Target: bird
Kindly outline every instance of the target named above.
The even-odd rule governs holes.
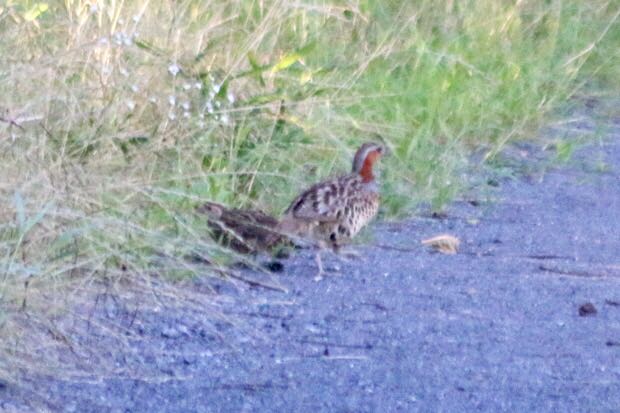
[[[336,254],[340,251],[342,244],[351,239],[376,216],[379,209],[379,188],[372,168],[385,152],[385,148],[380,144],[373,142],[366,142],[355,153],[351,173],[317,183],[304,191],[296,197],[285,211],[277,228],[277,232],[288,236],[294,239],[298,238],[314,240],[318,245],[319,249],[315,257],[318,269],[315,280],[321,280],[324,272],[321,257],[321,250],[330,247]]]
[[[208,201],[197,207],[196,211],[207,215],[207,223],[212,232],[214,238],[221,241],[235,251],[244,254],[254,254],[260,252],[269,252],[275,247],[288,244],[289,240],[286,236],[278,232],[279,220],[272,216],[258,209],[244,209],[230,208],[215,202]]]

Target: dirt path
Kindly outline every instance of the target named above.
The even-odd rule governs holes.
[[[0,410],[12,411],[33,405],[55,411],[181,412],[300,411],[328,412],[495,411],[620,411],[620,119],[606,120],[602,138],[580,147],[567,165],[550,167],[540,146],[522,145],[511,147],[512,161],[522,173],[515,179],[487,177],[468,201],[453,203],[444,218],[418,217],[402,222],[376,224],[370,243],[357,249],[364,254],[364,262],[327,259],[328,266],[339,266],[339,273],[315,283],[312,254],[307,251],[285,262],[285,273],[275,278],[287,293],[257,287],[237,289],[227,284],[214,286],[224,297],[217,305],[223,316],[213,322],[200,305],[167,305],[144,312],[138,304],[104,295],[90,316],[70,324],[75,331],[91,331],[73,338],[91,349],[91,353],[78,355],[110,367],[107,377],[92,373],[26,380],[23,387],[0,386]],[[420,239],[448,231],[463,240],[460,253],[451,257],[431,252],[419,245]],[[596,130],[591,114],[583,114],[558,128],[547,131],[549,136],[582,135]],[[197,293],[207,287],[200,279],[191,287]],[[585,303],[592,303],[597,313],[590,314]],[[246,270],[245,277],[263,277]],[[78,356],[66,355],[69,364]],[[34,397],[26,389],[39,389]]]

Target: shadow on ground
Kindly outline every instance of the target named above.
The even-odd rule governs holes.
[[[607,120],[601,137],[578,148],[569,164],[549,167],[548,157],[556,153],[528,143],[511,147],[506,156],[526,172],[515,179],[491,177],[465,200],[453,204],[442,219],[422,216],[401,222],[375,224],[371,243],[359,248],[363,261],[342,261],[332,256],[327,263],[339,272],[314,283],[313,253],[306,252],[286,261],[284,273],[272,278],[247,270],[242,276],[282,286],[287,292],[197,280],[190,287],[189,304],[169,305],[164,293],[161,307],[143,309],[137,299],[118,299],[111,293],[98,295],[97,304],[79,316],[60,324],[90,351],[86,354],[69,351],[59,357],[59,369],[82,363],[84,372],[24,377],[21,386],[0,386],[0,408],[10,412],[28,408],[83,412],[298,411],[361,412],[438,411],[618,411],[620,402],[620,141],[620,119]],[[594,118],[586,111],[545,132],[551,137],[582,136],[595,130]],[[461,238],[461,252],[453,257],[434,253],[420,246],[420,239],[448,232]],[[206,317],[200,302],[209,302],[209,296],[199,294],[212,288],[220,292],[214,317]],[[102,375],[87,366],[106,366]]]

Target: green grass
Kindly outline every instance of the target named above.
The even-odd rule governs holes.
[[[205,221],[193,214],[193,207],[206,199],[237,206],[257,206],[278,215],[302,187],[333,173],[348,170],[352,153],[361,142],[381,136],[394,155],[382,163],[384,213],[399,216],[424,201],[437,210],[464,189],[460,178],[472,150],[484,151],[490,159],[510,140],[530,137],[539,125],[576,93],[616,93],[620,90],[619,23],[620,2],[616,0],[476,1],[298,1],[229,1],[121,2],[49,1],[8,0],[0,9],[0,330],[12,310],[22,305],[25,292],[46,291],[51,284],[60,292],[84,277],[155,273],[178,277],[205,272],[184,257],[197,252],[219,263],[227,254],[206,236]]]

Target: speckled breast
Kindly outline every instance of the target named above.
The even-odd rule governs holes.
[[[352,199],[348,206],[350,212],[347,217],[347,221],[346,225],[348,228],[348,237],[353,237],[376,216],[379,208],[379,198],[377,193],[368,193],[361,197]]]

